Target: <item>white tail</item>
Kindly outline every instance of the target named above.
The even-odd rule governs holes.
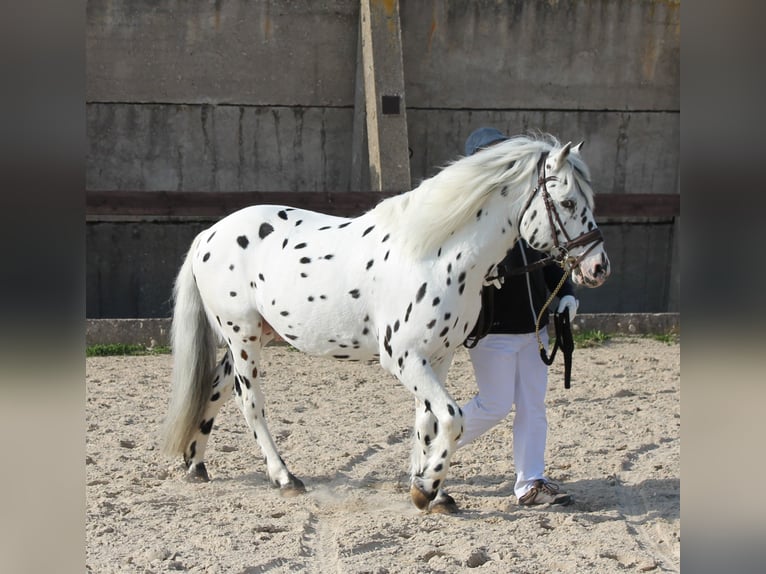
[[[170,455],[183,455],[199,426],[209,395],[209,389],[216,362],[217,338],[209,324],[192,270],[192,259],[200,236],[194,241],[178,274],[174,289],[174,306],[171,335],[173,358],[172,393],[163,431],[163,451]]]

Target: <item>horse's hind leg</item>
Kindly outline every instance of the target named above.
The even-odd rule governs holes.
[[[248,341],[231,345],[234,358],[236,374],[234,382],[235,399],[266,460],[268,475],[273,485],[281,489],[283,495],[289,496],[305,492],[304,484],[290,472],[279,454],[275,443],[268,428],[265,416],[265,402],[264,395],[258,382],[260,361],[261,344]]]
[[[188,471],[188,480],[210,481],[204,462],[204,456],[215,417],[232,392],[234,381],[233,365],[230,352],[227,352],[215,370],[211,383],[208,402],[196,433],[184,451],[184,462]]]

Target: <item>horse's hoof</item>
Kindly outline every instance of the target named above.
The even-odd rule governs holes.
[[[208,473],[205,466],[204,462],[201,462],[189,468],[186,477],[186,481],[191,482],[209,482],[210,480]]]
[[[280,495],[285,498],[294,497],[305,493],[306,489],[304,483],[299,479],[293,475],[289,473],[289,481],[287,484],[280,486]]]
[[[434,493],[430,496],[418,487],[417,485],[413,484],[411,487],[410,492],[411,498],[415,506],[420,510],[426,510],[434,497],[436,493]]]
[[[445,493],[441,493],[434,501],[430,503],[429,510],[430,513],[443,514],[454,514],[459,512],[459,509],[453,497]]]

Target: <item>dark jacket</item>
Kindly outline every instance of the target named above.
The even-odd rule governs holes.
[[[488,333],[519,334],[534,332],[537,316],[550,295],[559,283],[564,273],[563,269],[554,263],[523,274],[508,275],[507,271],[524,267],[525,263],[522,254],[523,248],[527,264],[540,260],[545,256],[531,247],[520,239],[499,265],[499,272],[505,276],[501,289],[491,286],[484,288],[493,290],[494,307],[492,324]],[[558,299],[566,295],[574,295],[572,282],[568,279],[557,294]],[[548,312],[546,312],[539,323],[541,328],[548,324]],[[552,303],[547,311],[551,312],[556,310],[556,306]],[[530,305],[530,292],[532,301],[533,311]]]

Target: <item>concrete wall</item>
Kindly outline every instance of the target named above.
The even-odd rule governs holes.
[[[86,111],[87,121],[86,188],[95,190],[278,191],[350,191],[359,2],[355,0],[220,0],[204,2],[173,0],[88,0],[86,36]],[[587,140],[585,151],[598,193],[679,193],[680,103],[680,2],[653,0],[400,0],[411,177],[414,185],[460,154],[465,137],[476,127],[490,124],[515,134],[532,128],[553,133],[563,140]],[[88,223],[88,317],[163,316],[172,277],[197,223],[106,224]],[[667,220],[608,222],[607,244],[616,272],[605,288],[582,295],[591,312],[657,312],[678,310],[680,282],[673,248],[676,225]],[[140,262],[133,254],[146,251]]]

